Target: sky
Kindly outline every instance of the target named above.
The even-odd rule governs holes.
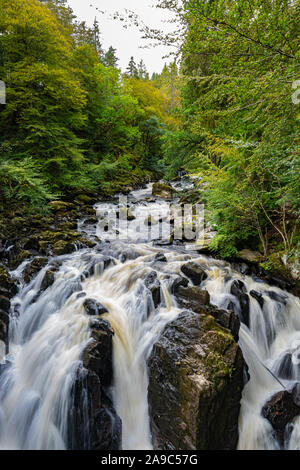
[[[172,52],[169,48],[162,46],[145,49],[139,47],[147,44],[145,40],[142,40],[142,35],[136,27],[131,27],[125,30],[122,26],[122,22],[109,18],[115,11],[124,12],[125,9],[133,11],[149,26],[169,32],[171,26],[164,21],[172,18],[172,14],[164,10],[154,8],[155,0],[68,0],[68,3],[73,10],[75,15],[81,20],[85,21],[91,26],[93,23],[96,16],[100,25],[102,44],[105,51],[112,45],[117,51],[116,55],[120,59],[118,65],[124,72],[132,55],[135,59],[137,64],[142,58],[150,75],[154,72],[161,72],[165,62],[169,63],[172,59],[162,57]],[[103,15],[97,10],[104,11]]]

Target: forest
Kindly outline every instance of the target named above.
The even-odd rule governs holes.
[[[45,210],[49,201],[81,192],[99,192],[110,194],[144,180],[160,179],[173,180],[182,171],[200,178],[199,188],[201,202],[205,203],[208,221],[218,229],[210,249],[226,257],[232,256],[246,246],[259,251],[266,258],[273,253],[284,255],[293,265],[298,262],[300,237],[298,224],[300,203],[299,172],[299,70],[300,64],[299,31],[300,3],[296,0],[214,1],[204,2],[199,0],[154,2],[158,8],[173,10],[180,26],[171,34],[146,29],[145,36],[177,47],[173,61],[150,79],[143,61],[137,65],[132,56],[125,74],[118,67],[117,51],[112,47],[104,52],[100,40],[101,26],[96,20],[92,28],[77,19],[65,0],[0,0],[0,78],[6,83],[7,103],[0,108],[0,180],[1,204],[18,201],[30,210]]]

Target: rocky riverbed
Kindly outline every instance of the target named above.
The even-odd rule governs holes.
[[[295,300],[280,289],[296,293],[297,285],[292,279],[264,272],[257,261],[243,253],[229,264],[206,256],[207,246],[194,250],[177,239],[131,242],[109,241],[110,226],[99,213],[117,207],[117,199],[110,199],[99,203],[97,198],[85,196],[71,202],[57,201],[50,204],[48,216],[27,218],[15,212],[9,227],[1,227],[0,306],[0,338],[3,354],[8,352],[10,356],[1,367],[0,388],[8,379],[15,380],[11,362],[23,360],[22,343],[38,351],[41,344],[34,344],[36,332],[40,334],[46,324],[51,332],[51,320],[58,314],[69,322],[75,313],[79,329],[70,334],[70,344],[76,342],[79,353],[70,364],[70,385],[66,392],[65,413],[60,414],[57,424],[65,448],[84,449],[155,448],[160,449],[236,449],[244,425],[238,425],[239,415],[245,416],[247,398],[243,390],[251,388],[256,371],[247,352],[245,338],[249,331],[254,338],[257,332],[253,319],[254,311],[260,308],[269,347],[279,333],[277,326],[268,319],[272,308],[281,309]],[[142,215],[146,225],[163,224],[167,219],[162,215],[156,221],[156,210],[175,197],[180,201],[178,189],[164,184],[156,184],[151,194],[151,187],[130,193],[126,214],[129,225]],[[265,422],[272,422],[271,411],[262,411],[263,406],[276,390],[273,383],[258,409]],[[292,417],[282,418],[277,443],[284,446],[283,429],[299,415],[295,412]],[[39,403],[55,406],[41,385]],[[194,189],[180,196],[193,204],[197,199]],[[54,334],[63,337],[64,326],[58,322]],[[33,441],[22,440],[18,447],[34,447]],[[42,316],[43,307],[54,299],[54,303]],[[276,360],[273,364],[265,363],[276,373]],[[248,369],[245,359],[250,361],[250,386]],[[61,356],[67,353],[67,340]],[[60,449],[63,443],[53,438]],[[46,369],[47,362],[38,366]]]

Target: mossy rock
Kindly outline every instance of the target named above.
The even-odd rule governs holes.
[[[75,202],[77,202],[77,201],[82,204],[92,204],[94,200],[93,198],[85,194],[79,194],[76,198]]]
[[[41,258],[36,258],[29,264],[26,267],[23,274],[24,275],[24,279],[26,283],[29,283],[40,270],[47,265],[48,261],[48,258],[44,257],[39,257]]]
[[[201,201],[202,194],[199,190],[195,189],[191,189],[193,190],[185,191],[184,190],[184,194],[180,197],[179,203],[186,204],[195,204]]]
[[[260,264],[261,267],[267,272],[273,275],[273,276],[277,276],[288,282],[292,282],[296,281],[292,278],[290,270],[285,266],[282,260],[283,252],[278,252],[270,255],[268,257],[266,262]]]
[[[166,198],[168,199],[173,197],[175,192],[172,186],[171,186],[167,184],[158,182],[153,184],[152,192],[153,196],[164,198]]]
[[[55,212],[67,211],[74,208],[75,207],[73,203],[70,203],[58,200],[59,201],[52,201],[47,205]]]
[[[54,244],[52,248],[53,254],[57,256],[61,255],[68,254],[72,253],[75,249],[74,244],[68,241],[62,240],[60,240],[55,243]]]
[[[8,271],[5,267],[0,265],[0,286],[5,289],[7,289],[10,287],[11,283],[11,279],[10,275]]]

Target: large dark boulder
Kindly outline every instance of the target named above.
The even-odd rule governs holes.
[[[207,275],[201,266],[201,265],[195,262],[188,262],[181,267],[181,271],[190,279],[191,279],[194,285],[200,285],[202,281],[206,279]]]
[[[259,304],[262,309],[264,304],[264,300],[262,294],[263,293],[253,290],[251,290],[250,293],[251,296],[256,299]]]
[[[166,326],[160,338],[154,346],[148,362],[149,370],[149,386],[148,391],[151,425],[155,448],[160,449],[184,450],[197,449],[202,450],[235,449],[238,441],[238,421],[243,381],[244,360],[240,349],[229,331],[218,325],[213,317],[207,313],[199,314],[190,311],[186,311],[181,313],[177,319]]]
[[[202,305],[209,305],[210,301],[210,296],[206,289],[201,289],[201,288],[197,286],[193,287],[189,287],[179,286],[177,292],[177,297],[187,299],[185,300],[191,301],[192,305],[192,310],[195,302]]]
[[[83,354],[83,363],[84,367],[93,372],[100,378],[101,382],[104,386],[108,386],[112,383],[113,371],[112,357],[113,351],[112,340],[114,333],[108,321],[101,319],[96,319],[91,321],[92,333],[92,337],[89,343],[86,347]]]
[[[180,286],[187,287],[189,282],[185,277],[179,276],[177,277],[176,277],[172,284],[171,289],[172,294],[175,295],[178,293],[178,290]]]
[[[88,298],[88,299],[85,300],[83,304],[85,311],[86,314],[92,316],[100,316],[108,312],[107,308],[105,307],[99,302],[97,300]]]
[[[300,402],[299,398],[300,394],[300,384],[296,384],[291,391],[284,390],[272,396],[270,400],[266,403],[262,409],[262,416],[268,420],[271,424],[275,432],[275,434],[280,444],[283,445],[285,436],[286,428],[289,423],[293,422],[294,418],[300,414]]]
[[[78,368],[76,372],[71,394],[72,404],[69,411],[68,433],[68,448],[74,450],[120,450],[122,445],[122,425],[121,420],[117,414],[110,396],[110,388],[112,384],[113,375],[112,356],[112,340],[114,333],[108,321],[97,318],[93,318],[90,323],[91,333],[91,339],[84,351],[82,357],[82,363]]]
[[[245,285],[242,281],[238,280],[234,280],[231,285],[231,294],[235,296],[238,300],[240,305],[240,319],[245,325],[249,327],[249,323],[250,305],[249,298]]]

